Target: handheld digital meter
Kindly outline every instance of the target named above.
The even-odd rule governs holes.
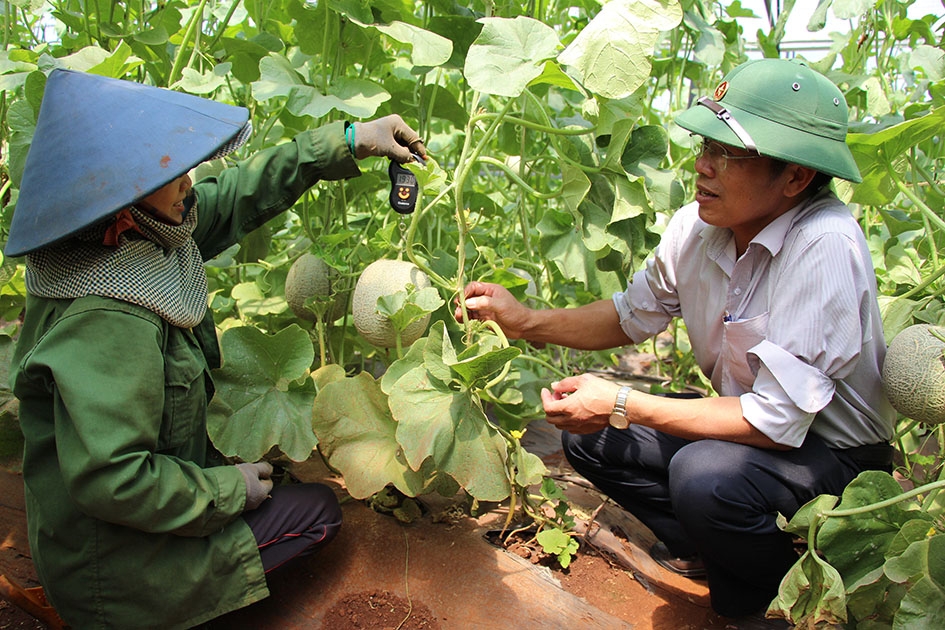
[[[414,211],[419,193],[419,187],[415,174],[395,161],[391,160],[388,170],[391,186],[389,201],[392,208],[400,214],[409,214]],[[424,160],[419,156],[413,153],[413,159],[422,164]]]

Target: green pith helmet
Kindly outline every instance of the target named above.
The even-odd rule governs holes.
[[[774,158],[815,169],[826,174],[855,182],[863,181],[846,141],[848,116],[845,99],[841,91],[828,79],[799,61],[783,59],[760,59],[746,62],[733,69],[717,87],[712,98],[702,96],[695,105],[680,114],[676,119],[677,124],[689,131],[731,146],[743,147]]]

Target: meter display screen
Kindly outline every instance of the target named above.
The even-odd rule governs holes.
[[[391,207],[397,212],[403,214],[413,213],[417,200],[419,191],[418,181],[415,175],[408,169],[392,160],[387,168],[391,184],[389,199]],[[416,158],[416,161],[422,164],[422,158]]]

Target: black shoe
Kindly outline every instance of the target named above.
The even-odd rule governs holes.
[[[670,571],[679,575],[690,578],[701,578],[705,577],[706,573],[704,565],[701,559],[697,555],[682,558],[673,556],[666,545],[661,542],[657,542],[651,548],[649,552],[651,557],[661,566]]]

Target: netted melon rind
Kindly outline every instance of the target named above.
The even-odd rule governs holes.
[[[922,324],[917,324],[907,328],[898,334],[889,345],[882,373],[887,395],[894,408],[904,416],[928,425],[936,425],[945,423],[945,344],[933,331],[945,338],[945,327]]]
[[[361,274],[355,287],[352,299],[352,313],[355,326],[361,336],[374,346],[380,348],[391,348],[396,346],[396,333],[388,318],[378,313],[376,309],[377,301],[379,297],[405,290],[408,283],[414,285],[418,290],[432,286],[429,278],[411,262],[398,260],[380,259],[368,265]],[[424,334],[430,319],[430,313],[407,326],[401,334],[401,343],[403,347],[409,346]]]

